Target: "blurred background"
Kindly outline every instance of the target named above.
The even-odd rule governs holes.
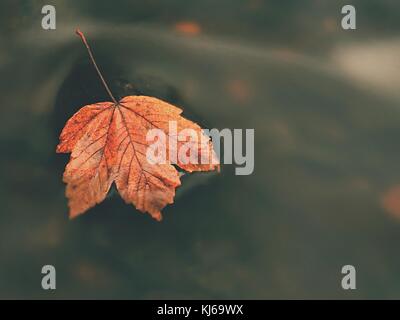
[[[357,30],[342,30],[340,9],[349,1],[307,0],[239,0],[59,1],[1,1],[0,8],[0,120],[0,298],[194,299],[217,299],[400,298],[400,147],[400,3],[395,0],[351,0],[357,11]],[[99,63],[116,94],[148,94],[181,106],[186,116],[209,128],[255,128],[255,170],[251,176],[235,176],[233,165],[225,165],[218,175],[196,174],[185,177],[174,203],[163,210],[164,220],[159,223],[127,204],[114,192],[102,203],[75,220],[69,221],[62,174],[69,155],[54,154],[59,133],[67,119],[84,104],[108,100],[88,60],[86,51],[74,31],[77,26],[84,31]],[[41,267],[46,264],[54,265],[57,271],[57,290],[45,292],[41,287]],[[57,15],[57,29],[48,31],[41,29],[41,7],[46,4],[55,5]],[[341,268],[349,263],[357,269],[357,290],[341,289]]]

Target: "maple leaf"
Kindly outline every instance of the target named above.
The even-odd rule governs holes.
[[[178,160],[175,164],[187,172],[200,171],[219,170],[219,164],[210,139],[202,131],[201,127],[195,123],[181,116],[182,110],[175,106],[153,97],[143,96],[128,96],[116,101],[97,66],[90,48],[82,32],[75,31],[81,38],[87,49],[92,62],[113,102],[101,102],[84,106],[68,120],[60,136],[60,142],[56,148],[56,153],[71,153],[70,160],[64,171],[63,180],[66,184],[66,195],[69,200],[70,218],[74,218],[104,200],[114,182],[121,197],[128,203],[132,203],[138,210],[149,213],[154,219],[161,220],[161,210],[168,204],[173,203],[176,188],[181,184],[178,172],[168,156],[166,163],[150,163],[145,155],[150,143],[145,138],[150,129],[158,129],[163,131],[167,137],[171,135],[169,125],[170,121],[176,121],[178,133],[184,129],[193,129],[201,138],[197,151],[200,155],[206,151],[210,156],[210,160],[207,164],[185,163]],[[168,155],[178,154],[185,141],[178,141],[176,145],[171,146],[165,145]]]

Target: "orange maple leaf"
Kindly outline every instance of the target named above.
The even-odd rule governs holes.
[[[125,202],[134,204],[137,209],[143,212],[148,212],[154,219],[161,220],[161,210],[168,204],[173,203],[176,188],[181,184],[178,172],[172,163],[187,171],[206,171],[219,169],[219,165],[210,140],[202,131],[201,127],[181,116],[181,109],[156,98],[144,96],[128,96],[116,101],[97,66],[83,33],[77,30],[102,81],[113,102],[102,102],[84,106],[68,120],[60,136],[60,142],[56,149],[56,153],[71,153],[70,160],[64,171],[63,180],[66,184],[66,195],[69,200],[70,218],[73,218],[104,200],[113,182]],[[167,137],[171,135],[169,125],[169,121],[175,121],[178,133],[184,129],[192,129],[201,137],[197,149],[199,154],[206,152],[210,155],[210,161],[205,164],[184,163],[179,160],[174,164],[168,156],[166,163],[150,163],[145,155],[150,143],[146,139],[147,131],[153,129],[163,130]],[[177,154],[185,141],[178,141],[175,147],[166,145],[167,155]]]

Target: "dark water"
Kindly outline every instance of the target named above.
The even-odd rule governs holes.
[[[40,26],[42,1],[6,1],[1,3],[0,90],[2,103],[0,133],[0,298],[7,298],[331,298],[400,298],[400,259],[398,255],[400,240],[400,200],[383,201],[400,183],[400,154],[398,146],[400,131],[400,19],[400,5],[395,1],[352,1],[357,9],[357,31],[344,31],[340,27],[342,1],[173,1],[114,1],[112,6],[106,1],[53,1],[57,10],[57,30],[44,32]],[[68,157],[54,154],[59,132],[71,114],[84,104],[108,99],[88,62],[84,47],[73,31],[79,26],[86,34],[106,76],[118,94],[148,94],[182,106],[186,116],[209,128],[255,128],[255,172],[249,176],[236,176],[232,165],[225,165],[219,175],[195,174],[184,179],[174,204],[164,209],[164,220],[160,223],[128,206],[115,194],[77,219],[70,221],[61,176]],[[57,291],[48,292],[41,290],[41,267],[46,264],[55,265],[57,272]],[[357,272],[357,290],[350,292],[341,289],[341,267],[347,264],[355,265]]]

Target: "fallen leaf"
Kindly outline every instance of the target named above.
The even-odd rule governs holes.
[[[247,82],[244,81],[240,79],[232,79],[228,81],[227,85],[227,89],[229,93],[235,100],[236,101],[243,104],[244,103],[248,102],[251,96],[251,91],[250,87]]]
[[[400,218],[400,185],[395,185],[387,190],[383,195],[381,198],[381,203],[383,208],[392,216],[396,218]]]
[[[166,164],[151,164],[146,157],[146,152],[149,144],[145,138],[149,129],[161,129],[169,138],[170,134],[169,121],[175,121],[177,125],[177,132],[186,129],[193,129],[198,134],[200,141],[197,151],[200,156],[205,152],[210,155],[210,161],[206,164],[181,163],[178,159],[176,165],[187,172],[198,171],[206,171],[219,169],[218,161],[209,137],[205,136],[200,126],[181,116],[182,110],[177,107],[156,98],[145,96],[127,96],[117,102],[110,92],[93,59],[92,60],[113,102],[102,102],[84,106],[68,120],[60,136],[60,142],[56,149],[57,153],[71,153],[70,160],[64,171],[63,180],[66,184],[66,195],[69,200],[70,218],[74,218],[104,200],[113,183],[126,203],[132,203],[138,210],[149,213],[154,219],[161,220],[161,210],[168,204],[173,203],[176,188],[181,184],[178,172],[168,156]],[[186,141],[178,141],[176,147],[171,147],[166,143],[167,155],[179,154],[180,149]],[[92,59],[92,54],[82,33],[77,31],[86,46]]]
[[[175,24],[175,30],[181,33],[188,35],[193,36],[197,35],[201,33],[201,28],[199,24],[195,22],[189,21],[182,21]]]

